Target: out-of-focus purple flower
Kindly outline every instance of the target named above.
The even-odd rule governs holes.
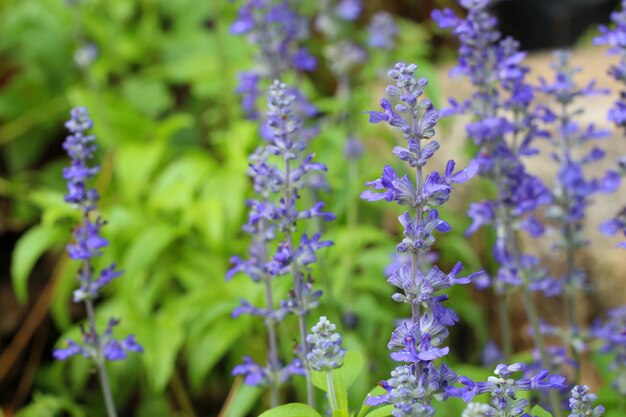
[[[259,117],[259,115],[256,103],[260,93],[259,90],[260,75],[254,72],[247,71],[239,73],[239,83],[236,89],[236,93],[240,95],[242,99],[242,106],[247,118],[255,120]]]
[[[341,19],[349,21],[356,20],[361,13],[363,6],[361,0],[340,0],[335,9],[337,14]]]
[[[600,351],[604,353],[609,353],[614,355],[613,359],[609,367],[616,375],[611,385],[622,396],[626,396],[626,305],[608,311],[608,318],[604,321],[597,320],[593,325],[591,333],[595,338],[601,341],[603,345]]]
[[[379,12],[374,14],[368,28],[368,43],[370,47],[388,50],[392,50],[395,46],[396,37],[398,36],[398,28],[391,14],[384,12]]]
[[[74,53],[74,61],[79,68],[88,68],[98,57],[99,52],[96,44],[92,43],[86,43],[77,49]]]
[[[272,380],[271,374],[272,370],[267,367],[264,367],[254,362],[250,357],[246,356],[243,363],[234,367],[232,373],[234,375],[240,375],[244,376],[244,383],[251,386],[267,386]],[[283,383],[287,382],[295,375],[304,375],[304,370],[302,364],[298,359],[295,359],[285,367],[280,367],[276,376],[277,380]]]
[[[489,367],[499,362],[503,359],[503,354],[497,344],[492,340],[490,340],[485,347],[482,352],[482,358],[481,356],[483,366]]]
[[[354,160],[358,160],[362,155],[364,151],[364,147],[362,142],[354,136],[349,136],[344,147],[344,154],[347,159]]]
[[[348,74],[352,69],[365,62],[367,58],[367,53],[361,46],[349,40],[344,40],[328,45],[324,50],[324,54],[328,61],[330,69],[337,75],[341,75]]]

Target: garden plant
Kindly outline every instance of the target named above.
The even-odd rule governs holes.
[[[600,63],[612,85],[584,81],[577,48],[552,50],[551,62],[539,70],[517,40],[502,33],[495,0],[404,1],[412,7],[362,0],[234,0],[230,1],[164,0],[21,0],[0,4],[0,99],[0,244],[10,246],[0,272],[10,276],[10,298],[0,286],[0,315],[16,319],[0,320],[0,416],[379,417],[616,417],[626,416],[626,197],[626,0],[611,15],[607,24],[592,27],[580,45],[606,54]],[[608,297],[603,280],[617,280],[617,292]],[[413,6],[420,23],[408,17]],[[596,102],[613,103],[598,111]]]

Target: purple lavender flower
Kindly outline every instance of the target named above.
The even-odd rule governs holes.
[[[605,411],[604,406],[598,406],[594,407],[593,404],[597,398],[595,394],[591,393],[589,387],[585,385],[582,386],[578,385],[573,388],[571,392],[571,397],[569,401],[569,405],[572,412],[568,417],[599,417],[603,415]]]
[[[93,301],[100,296],[100,290],[112,280],[121,275],[114,264],[100,270],[96,276],[91,260],[102,255],[102,250],[110,243],[100,235],[101,228],[107,223],[94,213],[97,209],[98,194],[94,188],[89,188],[88,183],[98,171],[98,167],[89,164],[96,150],[94,142],[95,136],[87,134],[93,125],[86,108],[78,107],[71,110],[71,119],[65,124],[70,133],[63,145],[71,159],[71,165],[63,170],[63,176],[67,180],[68,192],[65,197],[65,201],[80,209],[83,220],[73,233],[74,243],[67,245],[67,251],[70,257],[81,262],[78,278],[80,286],[73,294],[73,302],[85,302],[88,319],[88,328],[81,326],[83,344],[67,339],[68,348],[55,349],[53,356],[58,360],[65,360],[74,355],[80,355],[92,359],[97,366],[106,407],[109,417],[116,415],[111,394],[104,360],[116,361],[125,359],[128,352],[144,352],[142,348],[131,334],[121,341],[112,337],[113,329],[120,321],[115,319],[110,319],[107,327],[103,333],[99,333],[96,327]]]
[[[475,382],[461,376],[460,382],[467,386],[461,397],[467,402],[471,401],[475,395],[479,395],[485,393],[489,393],[491,398],[490,402],[491,410],[487,415],[520,416],[529,404],[527,400],[517,398],[517,391],[544,391],[564,388],[565,378],[557,375],[550,375],[549,371],[545,369],[538,372],[530,377],[526,377],[516,380],[512,376],[516,373],[526,369],[525,365],[518,363],[509,365],[503,364],[498,364],[494,372],[496,376],[489,377],[486,382]]]
[[[343,358],[345,354],[345,350],[341,346],[342,340],[340,335],[336,331],[336,326],[332,323],[323,315],[316,325],[311,328],[312,333],[306,336],[306,342],[311,346],[310,350],[307,354],[307,359],[312,369],[319,371],[328,371],[338,368],[342,365]]]
[[[625,305],[609,311],[607,320],[603,322],[597,321],[592,328],[591,333],[595,338],[601,340],[603,345],[600,351],[604,353],[610,353],[614,355],[614,358],[610,365],[610,369],[617,374],[611,385],[621,396],[626,396],[626,305]]]
[[[391,416],[398,417],[427,416],[434,416],[434,409],[430,404],[425,404],[426,396],[424,391],[419,385],[415,370],[412,366],[397,366],[391,373],[391,378],[387,381],[381,382],[381,386],[388,391],[385,395],[368,397],[366,403],[372,406],[387,403],[394,404],[394,408]]]
[[[600,26],[601,35],[594,39],[594,45],[609,45],[609,54],[621,56],[618,64],[613,66],[609,69],[609,74],[615,79],[626,84],[626,43],[624,40],[626,37],[626,1],[622,0],[621,6],[621,10],[611,14],[611,19],[616,26],[612,29],[605,26]],[[613,121],[619,127],[626,128],[626,100],[622,94],[619,99],[615,102],[614,106],[609,113],[609,120]]]
[[[626,83],[626,42],[623,40],[626,39],[626,0],[622,0],[621,6],[621,10],[612,13],[611,19],[616,26],[612,29],[602,25],[600,28],[601,35],[593,40],[595,45],[609,45],[609,54],[620,56],[620,60],[618,64],[611,66],[609,73],[614,79],[625,85]],[[626,88],[622,88],[619,97],[615,102],[608,114],[609,120],[622,129],[626,129],[626,95],[624,91]],[[615,229],[621,221],[619,214],[616,219],[604,224],[602,231],[606,234],[614,234],[618,231]],[[626,171],[622,162],[625,160],[626,156],[622,156],[617,160],[621,167],[621,176],[626,175]],[[626,249],[626,240],[617,246]],[[607,230],[611,231],[616,230],[612,233],[607,233]],[[624,234],[626,238],[626,228],[624,228]]]
[[[306,333],[302,334],[298,354],[301,371],[296,372],[282,368],[278,358],[278,342],[276,331],[279,322],[289,313],[295,314],[304,330],[306,317],[319,303],[321,291],[314,289],[311,274],[311,265],[316,262],[318,250],[333,245],[330,241],[322,240],[320,232],[310,236],[304,232],[297,241],[294,234],[303,220],[317,218],[326,221],[334,220],[334,214],[323,210],[323,203],[318,202],[307,208],[301,208],[298,203],[301,191],[307,187],[312,176],[326,172],[326,166],[313,160],[313,154],[305,154],[310,139],[302,125],[302,120],[294,110],[296,98],[292,90],[276,80],[269,91],[265,133],[266,145],[260,148],[251,156],[249,174],[253,180],[255,195],[247,204],[250,209],[248,221],[243,230],[253,236],[248,259],[232,258],[233,267],[226,275],[227,280],[241,272],[247,274],[253,281],[263,283],[266,291],[265,307],[257,307],[243,299],[232,315],[248,314],[263,317],[268,331],[268,362],[266,366],[257,365],[248,358],[244,364],[235,368],[234,373],[244,375],[246,383],[271,387],[272,406],[277,405],[277,390],[291,375],[304,374],[308,383],[310,376],[305,339]],[[280,276],[290,275],[294,284],[288,300],[275,301],[272,284]]]
[[[308,36],[308,22],[307,18],[298,14],[288,0],[243,0],[238,15],[231,27],[231,33],[237,35],[247,35],[248,42],[258,47],[258,55],[256,60],[260,67],[254,71],[247,71],[240,74],[240,81],[236,91],[242,97],[242,106],[247,118],[254,120],[260,118],[256,103],[259,96],[259,86],[262,82],[282,78],[283,74],[289,71],[314,71],[317,65],[317,60],[308,50],[303,43]],[[312,106],[302,95],[297,94],[298,101],[303,109]]]
[[[626,238],[626,207],[620,211],[616,217],[605,222],[601,226],[601,232],[607,235],[614,235],[620,232],[622,232]],[[626,241],[618,243],[617,247],[626,248]]]
[[[581,113],[584,109],[575,107],[576,100],[590,95],[604,93],[606,91],[595,89],[593,81],[581,88],[576,85],[575,76],[581,69],[572,65],[570,61],[570,52],[557,50],[554,54],[555,59],[552,65],[555,75],[552,83],[541,78],[539,90],[553,99],[559,110],[555,112],[545,109],[546,113],[551,115],[546,119],[557,124],[557,134],[548,137],[554,148],[552,157],[560,166],[554,183],[553,202],[547,213],[558,233],[559,239],[556,246],[564,253],[566,261],[566,270],[562,280],[565,289],[568,315],[569,333],[565,338],[571,348],[572,354],[578,362],[580,353],[573,342],[579,339],[576,320],[574,295],[585,283],[585,273],[575,262],[577,251],[588,244],[582,233],[586,211],[592,202],[593,196],[599,193],[613,193],[620,185],[620,174],[611,170],[607,171],[603,178],[587,178],[584,173],[583,166],[602,159],[605,153],[595,146],[590,153],[581,157],[575,157],[575,149],[581,145],[607,136],[608,132],[598,130],[592,125],[585,127],[579,125],[574,119],[574,115]]]
[[[460,102],[450,99],[451,107],[445,114],[470,113],[475,119],[466,126],[467,134],[480,149],[474,160],[479,167],[479,173],[495,184],[495,195],[493,199],[471,204],[469,214],[473,221],[467,233],[473,233],[481,226],[492,226],[496,233],[496,242],[492,252],[499,267],[491,277],[483,276],[475,282],[482,288],[490,285],[498,295],[503,350],[505,359],[509,358],[512,352],[511,332],[504,294],[518,286],[522,291],[527,312],[533,326],[538,326],[536,307],[529,290],[540,290],[553,295],[556,288],[550,276],[539,268],[538,260],[521,252],[517,235],[521,229],[536,237],[544,232],[533,211],[552,202],[552,194],[540,180],[526,171],[521,158],[533,155],[539,151],[532,146],[535,140],[546,136],[539,126],[545,115],[539,107],[533,105],[535,90],[525,80],[528,69],[523,62],[525,54],[519,51],[519,44],[511,38],[503,38],[497,30],[497,20],[489,12],[492,0],[459,0],[460,5],[467,10],[467,18],[458,17],[451,10],[433,11],[433,19],[444,29],[450,29],[460,42],[458,63],[450,75],[461,75],[468,78],[475,90],[470,99]],[[543,341],[537,330],[537,344],[541,346],[543,360],[547,362]]]
[[[398,35],[398,28],[394,20],[393,16],[385,12],[379,12],[374,14],[368,28],[368,42],[369,46],[382,49],[391,50],[395,47],[395,42]]]
[[[413,213],[406,212],[398,218],[404,229],[404,239],[396,247],[397,252],[411,254],[411,259],[395,269],[388,279],[389,283],[400,290],[392,296],[394,301],[409,304],[412,312],[411,319],[404,322],[393,332],[388,346],[391,351],[390,358],[409,365],[398,366],[392,373],[392,379],[382,383],[388,394],[369,398],[366,403],[373,405],[384,403],[394,404],[393,416],[433,416],[432,400],[444,400],[456,390],[452,385],[458,377],[444,363],[437,368],[432,361],[447,355],[449,348],[442,345],[449,333],[447,327],[459,320],[455,312],[441,305],[449,297],[439,292],[458,284],[468,284],[477,274],[466,277],[456,277],[463,266],[459,262],[448,275],[435,266],[427,274],[420,269],[420,258],[425,258],[435,241],[435,232],[446,232],[451,229],[450,225],[439,217],[436,207],[448,201],[454,184],[466,182],[477,173],[477,165],[473,164],[455,173],[455,161],[449,161],[442,176],[436,170],[425,176],[422,169],[440,146],[435,140],[422,145],[422,141],[430,140],[434,135],[438,114],[429,100],[420,98],[428,80],[413,77],[416,66],[398,63],[388,74],[396,82],[386,88],[387,94],[398,101],[395,106],[386,98],[381,100],[382,112],[369,112],[371,123],[385,122],[399,130],[407,141],[406,147],[396,147],[392,152],[415,172],[415,183],[408,175],[400,176],[389,166],[385,167],[381,178],[365,184],[383,192],[378,193],[368,190],[362,193],[361,198],[370,201],[384,200],[407,206]]]

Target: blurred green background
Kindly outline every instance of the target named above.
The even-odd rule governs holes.
[[[215,0],[1,0],[0,5],[0,405],[6,416],[103,416],[99,389],[89,361],[81,358],[53,363],[50,352],[65,337],[79,338],[78,324],[84,317],[82,306],[70,303],[78,264],[69,261],[64,251],[78,213],[62,201],[66,188],[60,172],[68,162],[61,147],[65,134],[63,125],[73,105],[87,106],[95,123],[101,169],[96,185],[101,195],[101,214],[110,222],[103,232],[111,243],[101,263],[116,261],[125,275],[108,287],[96,309],[101,324],[111,316],[123,318],[116,334],[135,333],[146,353],[109,366],[115,398],[122,416],[245,416],[268,407],[260,391],[243,385],[229,373],[246,353],[259,361],[265,354],[265,333],[261,320],[229,317],[240,298],[261,300],[262,289],[243,276],[224,282],[231,255],[245,255],[249,239],[240,229],[246,218],[245,199],[251,195],[246,159],[259,143],[258,123],[244,120],[235,91],[238,72],[254,66],[254,51],[243,38],[228,33],[239,3]],[[367,123],[364,111],[376,109],[385,84],[385,68],[399,59],[420,65],[420,76],[432,77],[435,63],[454,55],[455,48],[426,21],[432,8],[454,2],[366,2],[363,17],[352,27],[354,39],[364,41],[367,18],[383,8],[395,14],[401,29],[396,52],[368,51],[370,58],[352,74],[354,88],[349,99],[336,97],[336,82],[322,57],[317,71],[297,79],[300,87],[321,110],[319,136],[313,141],[318,160],[328,165],[329,190],[319,194],[339,219],[325,226],[325,234],[336,246],[324,251],[313,277],[325,294],[317,311],[338,323],[348,348],[362,352],[369,364],[353,388],[354,398],[361,398],[392,368],[385,343],[397,319],[407,313],[389,299],[393,289],[386,284],[383,270],[391,262],[399,232],[395,208],[380,204],[362,204],[358,198],[365,182],[378,177],[384,163],[392,163],[393,132]],[[452,295],[463,323],[451,335],[460,361],[477,363],[479,351],[487,341],[487,323],[481,309],[475,307],[466,288]],[[462,211],[444,214],[456,230],[439,241],[441,268],[447,269],[460,258],[470,272],[481,268],[481,257],[461,235],[468,223]],[[349,134],[355,134],[365,145],[365,155],[356,164],[346,164],[343,150]],[[295,324],[290,318],[280,329],[282,357],[290,358]],[[314,32],[308,46],[317,53],[331,41]],[[442,101],[434,81],[428,93],[437,104]],[[463,365],[466,375],[486,373],[475,366]],[[314,1],[302,9],[311,16],[315,13]],[[353,123],[339,123],[348,113]],[[458,413],[459,403],[449,405]]]

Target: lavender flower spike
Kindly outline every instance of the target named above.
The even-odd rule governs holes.
[[[600,27],[601,36],[594,39],[594,44],[599,45],[609,45],[608,53],[614,55],[618,55],[620,59],[619,63],[610,67],[609,73],[614,79],[622,84],[622,90],[608,114],[608,119],[617,126],[626,132],[626,42],[623,41],[626,39],[626,0],[622,0],[621,5],[621,10],[612,13],[611,19],[615,25],[613,29],[603,26]],[[623,233],[625,240],[619,243],[617,247],[626,249],[626,207],[625,206],[616,217],[602,225],[601,230],[604,234],[613,235],[620,231]],[[622,176],[626,175],[626,155],[622,155],[618,160]]]
[[[496,376],[489,376],[486,382],[475,382],[461,376],[460,382],[468,387],[461,396],[466,402],[471,401],[475,395],[479,395],[485,393],[489,393],[491,398],[489,411],[483,415],[489,415],[509,417],[514,417],[522,415],[525,409],[529,404],[527,400],[517,398],[517,391],[541,391],[564,388],[565,378],[557,375],[550,375],[548,370],[542,370],[530,377],[525,377],[517,380],[512,377],[515,373],[526,370],[526,365],[519,363],[509,365],[503,364],[498,364],[494,372]]]
[[[116,319],[110,319],[107,328],[101,333],[96,329],[94,309],[94,300],[100,296],[100,290],[112,280],[120,276],[121,272],[116,270],[115,263],[103,269],[96,275],[91,262],[92,258],[100,256],[104,247],[108,246],[108,242],[99,232],[106,222],[94,214],[97,209],[98,194],[96,190],[88,187],[88,182],[98,171],[98,167],[89,164],[96,150],[94,143],[95,136],[88,134],[93,125],[86,108],[78,107],[71,110],[71,119],[65,124],[70,132],[63,145],[71,159],[71,165],[63,170],[63,176],[67,180],[68,192],[64,199],[82,212],[82,221],[73,233],[74,242],[67,246],[67,251],[71,259],[80,261],[82,265],[78,273],[80,287],[73,293],[73,302],[85,302],[88,319],[88,328],[81,327],[83,344],[67,339],[68,348],[59,348],[54,351],[53,356],[58,360],[65,360],[74,355],[80,355],[92,359],[97,367],[108,417],[116,417],[116,412],[111,393],[105,364],[106,360],[114,361],[125,359],[128,351],[143,352],[142,348],[131,334],[120,342],[112,337],[113,328],[120,322]]]
[[[342,340],[340,335],[335,332],[336,326],[332,323],[323,315],[317,324],[311,328],[312,334],[307,335],[306,341],[311,347],[310,352],[307,353],[307,358],[312,369],[319,371],[328,371],[338,368],[342,365],[342,361],[346,351],[341,346]]]
[[[250,209],[248,222],[242,229],[253,237],[248,260],[232,257],[233,268],[227,273],[226,279],[230,279],[239,272],[247,274],[253,281],[262,283],[265,287],[266,299],[264,307],[257,307],[244,300],[232,315],[250,314],[263,317],[268,331],[268,357],[266,366],[257,365],[249,358],[233,370],[234,374],[245,375],[245,383],[270,387],[272,407],[278,405],[278,389],[292,375],[304,374],[307,384],[309,402],[313,402],[313,391],[307,357],[306,332],[306,317],[319,303],[321,292],[313,289],[311,266],[317,259],[317,252],[321,249],[330,246],[333,242],[322,240],[320,233],[295,235],[301,222],[316,217],[328,221],[335,219],[332,213],[324,211],[322,202],[318,202],[309,207],[300,207],[300,194],[309,183],[310,175],[319,175],[327,169],[324,165],[313,161],[313,154],[305,154],[310,139],[303,130],[302,121],[294,111],[295,97],[292,89],[276,80],[270,88],[268,96],[268,109],[265,126],[266,145],[260,148],[251,156],[249,175],[253,178],[255,197],[247,202]],[[296,315],[299,323],[300,339],[296,360],[285,368],[280,364],[278,356],[278,342],[276,329],[279,322],[288,314]],[[283,276],[291,276],[293,288],[288,299],[279,301],[274,299],[273,282]]]
[[[435,240],[435,232],[445,233],[451,229],[450,224],[440,218],[436,208],[449,200],[454,184],[466,182],[477,173],[477,164],[455,172],[455,161],[449,161],[442,176],[436,170],[426,174],[422,171],[439,147],[439,143],[433,140],[438,114],[429,100],[421,98],[427,80],[413,77],[417,66],[398,63],[388,72],[394,83],[386,88],[388,95],[398,103],[394,106],[388,98],[381,99],[382,112],[369,112],[371,123],[385,122],[400,131],[407,142],[406,147],[397,146],[392,152],[414,173],[414,181],[408,175],[400,176],[389,166],[385,166],[381,178],[366,184],[374,189],[362,193],[361,198],[370,201],[384,200],[405,206],[410,209],[398,218],[404,229],[404,239],[395,247],[398,252],[411,254],[411,261],[396,269],[387,281],[400,290],[391,297],[396,302],[410,304],[412,317],[404,322],[392,333],[389,345],[391,359],[404,363],[391,372],[391,379],[380,384],[388,392],[382,396],[370,397],[365,401],[370,405],[388,403],[394,405],[393,416],[432,416],[434,412],[432,401],[460,395],[459,389],[452,387],[458,376],[443,362],[438,368],[433,361],[448,354],[449,348],[443,345],[449,333],[447,327],[458,321],[458,316],[450,309],[442,305],[449,297],[438,292],[458,284],[469,284],[474,276],[456,278],[463,266],[459,262],[448,275],[435,266],[427,273],[420,270],[420,257],[426,257]]]
[[[568,417],[599,417],[603,415],[605,411],[604,406],[599,406],[593,407],[593,403],[597,398],[595,394],[591,393],[589,387],[584,385],[579,387],[579,385],[574,387],[571,391],[572,395],[569,401],[569,405],[572,412]]]

